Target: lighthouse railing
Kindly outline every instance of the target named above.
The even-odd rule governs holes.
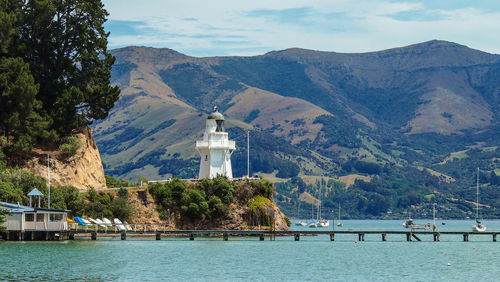
[[[201,148],[209,147],[210,148],[227,148],[234,149],[235,147],[235,141],[230,140],[218,141],[214,141],[212,140],[208,141],[198,140],[200,141],[196,141],[196,147]]]

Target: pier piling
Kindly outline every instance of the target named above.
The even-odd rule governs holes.
[[[382,241],[385,241],[383,242],[387,241],[386,236],[388,234],[382,233]]]
[[[156,240],[161,240],[161,233],[160,232],[156,232]]]
[[[191,233],[189,238],[190,240],[194,240],[194,235],[195,234]]]
[[[433,237],[434,242],[439,242],[440,240],[440,233],[435,233],[434,232]]]
[[[300,234],[294,234],[294,239],[295,241],[299,241],[300,239]]]
[[[264,234],[261,233],[259,236],[259,240],[262,241],[264,241]]]
[[[121,240],[126,240],[126,233],[127,232],[123,231],[121,233]]]
[[[411,237],[412,238],[411,234],[412,236],[411,232],[410,233],[406,233],[406,239],[409,243],[410,242],[412,241]]]
[[[463,236],[463,240],[464,242],[468,242],[469,240],[469,233],[464,233]]]
[[[496,242],[497,241],[496,236],[498,234],[494,233],[493,232],[492,238],[493,242]]]
[[[334,236],[336,235],[334,233],[330,233],[330,241],[334,241],[335,240]]]
[[[223,235],[223,239],[224,241],[228,241],[228,233],[224,233]]]

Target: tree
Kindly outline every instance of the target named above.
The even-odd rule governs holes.
[[[37,97],[43,104],[43,113],[53,120],[53,127],[60,133],[66,134],[70,131],[94,120],[105,118],[119,96],[119,87],[109,85],[111,67],[115,59],[107,50],[107,38],[109,34],[104,31],[103,25],[108,14],[100,0],[31,0],[23,2],[22,8],[17,10],[17,20],[14,25],[17,30],[17,36],[10,42],[17,47],[10,50],[11,54],[23,58],[29,65],[35,81],[39,86]]]
[[[5,222],[6,218],[5,218],[9,213],[9,211],[5,209],[0,208],[0,231],[1,231],[5,230],[5,226],[2,224]]]
[[[29,69],[29,65],[24,62],[22,58],[0,58],[0,94],[0,107],[2,110],[0,113],[0,133],[7,138],[12,140],[7,144],[11,151],[30,151],[38,138],[46,138],[51,134],[46,130],[49,126],[49,122],[43,119],[38,113],[41,109],[42,104],[35,98],[38,88]]]

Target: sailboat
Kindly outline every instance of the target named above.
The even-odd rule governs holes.
[[[295,224],[297,226],[306,226],[307,224],[306,222],[302,220],[298,220]],[[300,200],[298,204],[297,214],[297,218],[300,218],[300,211],[299,213],[300,207]]]
[[[477,168],[477,172],[476,191],[476,216],[475,221],[476,223],[472,225],[472,230],[476,232],[484,232],[487,228],[485,225],[480,222],[478,214],[479,205],[479,201],[478,197],[479,193],[479,168]]]
[[[321,214],[321,202],[320,200],[319,213],[319,219],[317,223],[317,227],[321,227],[326,228],[324,227],[329,227],[330,223],[329,224],[329,220],[322,219]]]
[[[339,227],[342,227],[343,225],[343,224],[340,220],[340,202],[339,204],[339,208],[338,219],[339,219],[336,225]]]
[[[313,204],[311,204],[311,223],[309,225],[310,228],[315,228],[317,227],[317,223],[318,222],[314,221],[314,215]]]

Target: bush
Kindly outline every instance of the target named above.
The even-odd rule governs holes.
[[[115,188],[124,187],[128,187],[130,186],[128,182],[125,180],[119,180],[111,176],[105,175],[106,184],[108,188]]]
[[[284,218],[284,219],[288,227],[292,226],[291,225],[291,222],[289,218],[287,217]]]
[[[111,209],[113,216],[122,220],[128,220],[130,216],[131,216],[133,212],[133,208],[129,205],[126,199],[122,198],[118,197],[120,198],[115,198],[111,204]]]
[[[221,199],[216,196],[211,196],[208,203],[209,209],[209,214],[210,218],[216,218],[224,216],[227,212],[228,210],[228,206],[223,203]]]
[[[61,144],[61,146],[59,146],[59,150],[64,156],[69,157],[74,155],[82,145],[82,141],[75,136],[68,136],[70,137],[66,138],[66,143]]]
[[[118,192],[119,193],[117,193],[120,198],[128,199],[129,193],[129,191],[125,188],[120,188]]]

